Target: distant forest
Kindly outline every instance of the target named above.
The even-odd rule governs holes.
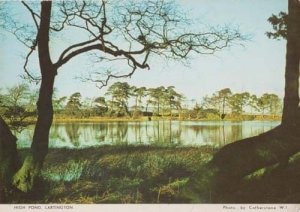
[[[270,93],[264,93],[261,97],[248,92],[236,93],[232,92],[230,88],[225,88],[203,98],[201,102],[193,100],[189,100],[173,86],[166,87],[162,86],[154,88],[138,87],[129,85],[127,82],[117,82],[109,86],[105,95],[92,98],[83,98],[80,92],[76,92],[68,96],[58,97],[56,94],[53,101],[54,113],[56,117],[64,118],[85,118],[101,116],[104,117],[129,117],[136,118],[144,116],[152,117],[150,116],[166,117],[186,119],[210,119],[214,120],[219,119],[233,118],[252,119],[259,117],[280,117],[282,110],[282,100],[276,94]],[[20,125],[27,117],[35,117],[36,113],[36,101],[38,92],[31,90],[29,86],[25,84],[20,84],[9,88],[0,90],[0,113],[8,120],[11,125]]]

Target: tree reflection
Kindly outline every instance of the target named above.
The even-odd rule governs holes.
[[[107,137],[109,129],[108,125],[105,123],[97,124],[95,123],[91,125],[91,129],[92,133],[91,133],[95,139],[99,142],[104,142],[108,139],[105,137]]]
[[[62,127],[61,129],[60,125],[54,124],[51,127],[50,136],[51,140],[65,142],[66,140],[61,131],[62,131]]]
[[[80,146],[79,138],[80,136],[79,130],[80,124],[78,123],[72,123],[70,124],[66,124],[65,127],[66,132],[69,139],[72,144],[76,147]]]
[[[119,145],[123,145],[128,143],[127,137],[128,127],[128,123],[122,122],[118,122],[116,123],[109,123],[108,126],[108,137],[110,140],[112,144]]]
[[[166,121],[122,122],[79,123],[56,124],[52,126],[50,137],[50,147],[61,147],[82,148],[90,146],[97,146],[105,144],[120,145],[128,145],[126,144],[139,145],[180,146],[195,146],[204,145],[223,146],[235,140],[243,138],[257,135],[276,126],[275,122],[231,122],[227,121],[219,122],[197,122],[175,121],[168,120]],[[28,146],[28,135],[32,134],[33,128],[29,127],[17,136],[19,137],[18,145],[20,149]]]
[[[231,130],[231,140],[239,140],[243,138],[243,126],[241,122],[237,123],[239,124],[232,125]]]

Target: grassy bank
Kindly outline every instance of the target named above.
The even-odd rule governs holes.
[[[201,166],[207,162],[217,150],[209,146],[199,147],[172,148],[168,147],[133,146],[106,146],[102,147],[77,150],[67,149],[50,149],[43,168],[40,180],[34,192],[27,196],[16,193],[12,193],[7,203],[185,203],[189,202],[187,186],[192,187],[199,183],[193,176],[204,174]],[[232,182],[236,188],[233,192],[223,194],[223,203],[300,203],[300,154],[293,157],[287,167],[281,168],[274,166],[257,171],[239,182]],[[20,154],[24,157],[29,149],[23,149]],[[210,203],[205,196],[201,202]],[[205,184],[209,179],[200,182]],[[202,188],[208,188],[204,184]],[[190,184],[196,181],[195,185]]]
[[[66,123],[73,122],[71,123],[78,122],[94,122],[92,123],[99,122],[120,122],[125,121],[123,122],[132,121],[147,121],[148,119],[148,117],[134,117],[136,118],[128,117],[99,117],[101,116],[95,117],[85,117],[87,118],[81,117],[83,118],[77,117],[72,117],[58,116],[54,116],[53,122],[56,123]]]
[[[11,197],[18,200],[15,203],[91,203],[148,203],[185,202],[185,200],[179,196],[181,190],[187,183],[191,175],[196,172],[199,165],[210,159],[215,149],[208,147],[195,148],[191,147],[187,148],[169,148],[142,146],[138,147],[132,146],[107,146],[105,147],[84,149],[80,150],[62,149],[51,149],[46,159],[42,173],[42,177],[35,193],[31,194],[29,199],[24,197]],[[23,157],[28,150],[22,150]]]
[[[281,116],[265,115],[264,116],[260,115],[228,115],[222,120],[219,116],[215,115],[214,116],[210,116],[206,118],[181,117],[159,116],[151,116],[152,121],[168,120],[181,121],[281,121]],[[69,123],[84,122],[88,123],[107,122],[117,122],[140,121],[149,121],[149,116],[143,116],[131,117],[129,116],[117,117],[102,116],[84,117],[64,116],[58,115],[54,115],[53,119],[53,123]],[[25,124],[34,124],[36,121],[36,117],[29,117],[23,120]]]
[[[126,121],[148,121],[149,117],[145,116],[133,117],[89,117],[86,118],[61,116],[54,116],[54,120],[53,118],[54,123],[80,122],[110,122],[119,121],[117,122]],[[259,115],[243,115],[239,116],[229,115],[223,120],[226,121],[254,121],[252,120],[259,121],[279,121],[281,120],[281,116],[274,116],[268,115],[270,116],[264,115],[265,116]],[[217,116],[211,116],[207,118],[203,118],[181,117],[159,116],[153,116],[152,115],[151,120],[155,121],[162,120],[167,120],[188,121],[223,121]]]

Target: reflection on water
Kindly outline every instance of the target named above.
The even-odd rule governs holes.
[[[55,124],[52,126],[50,134],[50,147],[59,147],[80,148],[103,145],[126,145],[130,144],[141,145],[182,146],[194,146],[207,145],[222,146],[233,141],[243,138],[254,136],[269,130],[280,124],[279,122],[261,121],[245,121],[241,122],[219,121],[146,121],[142,122],[117,122],[95,123],[77,123]],[[33,132],[33,126],[31,126],[18,135],[18,148],[29,147]]]

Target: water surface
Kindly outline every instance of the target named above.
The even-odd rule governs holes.
[[[111,122],[89,123],[65,123],[53,124],[50,133],[50,148],[57,147],[78,148],[82,148],[94,146],[109,145],[148,145],[171,146],[198,146],[205,145],[222,146],[236,140],[253,136],[260,134],[269,130],[280,124],[280,121],[243,121],[239,122],[223,121],[141,121],[137,122]],[[17,135],[19,148],[30,147],[34,126],[30,126]]]

